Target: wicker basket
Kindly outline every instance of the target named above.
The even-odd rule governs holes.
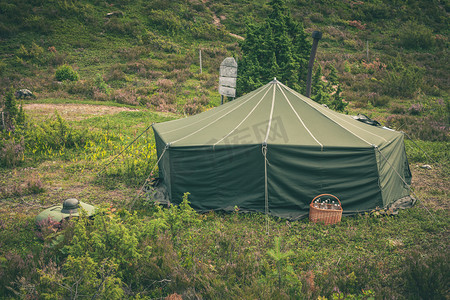
[[[340,222],[341,220],[343,209],[340,200],[336,196],[329,194],[320,194],[314,198],[311,202],[310,207],[309,220],[314,223],[322,222],[326,225],[335,224]],[[340,209],[331,209],[332,204],[328,204],[329,209],[325,209],[319,208],[314,207],[314,201],[321,197],[331,197],[337,200],[340,206]]]

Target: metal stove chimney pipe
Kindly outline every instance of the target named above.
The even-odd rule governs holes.
[[[312,82],[311,82],[313,66],[314,64],[315,57],[317,50],[319,40],[322,38],[322,33],[319,31],[315,31],[312,33],[313,41],[312,48],[309,62],[308,66],[308,70],[306,86],[306,92],[305,96],[310,97],[311,95],[311,86]]]

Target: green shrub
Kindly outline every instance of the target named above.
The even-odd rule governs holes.
[[[38,154],[51,157],[56,154],[60,155],[64,155],[66,149],[70,149],[79,150],[84,148],[88,142],[94,142],[98,140],[98,136],[87,129],[81,130],[71,126],[55,112],[56,119],[40,123],[30,124],[23,132],[27,153],[32,153],[33,156]]]
[[[38,45],[34,42],[32,42],[32,45],[29,50],[29,54],[30,58],[38,60],[41,60],[44,53],[44,51],[42,47]]]
[[[101,92],[106,93],[104,94],[109,94],[111,90],[109,86],[106,83],[103,78],[102,74],[98,73],[97,73],[95,77],[94,84],[97,89]]]
[[[3,59],[1,60],[0,61],[0,75],[3,75],[5,72],[7,68],[7,64],[5,63]],[[0,30],[1,32],[1,28]]]
[[[390,97],[386,96],[375,95],[370,101],[373,106],[376,107],[384,107],[388,105],[390,101]]]
[[[67,88],[67,92],[70,94],[77,95],[81,95],[90,98],[92,98],[94,93],[94,83],[91,81],[79,80],[81,81],[75,81],[67,82],[63,85]]]
[[[7,25],[1,22],[0,23],[0,37],[5,38],[10,37],[18,29],[14,26],[10,26],[10,24]]]
[[[49,18],[44,17],[40,15],[34,14],[29,14],[29,17],[25,18],[23,21],[23,26],[27,29],[28,29],[37,33],[46,34],[51,34],[54,30]]]
[[[416,67],[409,67],[399,69],[401,70],[388,72],[385,79],[383,81],[383,92],[389,96],[410,98],[414,96],[417,91],[421,88],[423,81],[423,69]]]
[[[437,251],[431,255],[423,255],[419,253],[412,253],[405,261],[406,266],[403,272],[403,275],[406,280],[406,291],[411,298],[409,299],[444,299],[448,296],[449,290],[448,280],[450,277],[450,266],[448,257],[446,254],[446,249],[441,249],[440,253],[436,254]]]
[[[416,22],[409,21],[402,26],[399,31],[399,42],[402,47],[409,49],[429,49],[435,46],[435,38],[431,29],[424,25],[415,23]]]
[[[180,52],[180,47],[176,44],[169,40],[165,37],[156,34],[150,31],[146,30],[145,30],[142,35],[141,34],[140,40],[143,45],[147,45],[151,47],[152,49],[157,50],[161,50],[168,53],[176,53]]]
[[[62,65],[56,70],[55,75],[56,80],[61,81],[69,80],[70,81],[77,81],[79,80],[79,76],[77,72],[73,70],[73,69],[71,66],[67,65]]]

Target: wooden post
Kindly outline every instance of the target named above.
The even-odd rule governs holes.
[[[322,38],[322,33],[319,31],[315,31],[312,33],[313,41],[312,48],[309,62],[308,66],[308,70],[306,86],[306,91],[305,96],[309,97],[311,96],[312,72],[316,53],[318,45],[319,40]]]
[[[369,44],[367,39],[366,41],[366,50],[367,62],[369,62]]]
[[[229,101],[234,98],[236,94],[236,90],[237,70],[238,66],[236,60],[232,57],[226,57],[220,65],[219,76],[219,93],[221,96],[221,104],[223,104],[225,95]]]
[[[199,50],[199,54],[200,68],[200,74],[202,74],[202,62],[201,49]]]

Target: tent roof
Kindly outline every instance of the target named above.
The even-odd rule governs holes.
[[[276,144],[310,146],[323,150],[327,147],[341,147],[364,148],[376,146],[382,147],[396,138],[401,133],[368,125],[355,120],[351,117],[334,111],[323,106],[291,89],[274,79],[274,80],[252,92],[223,105],[191,117],[155,124],[154,129],[165,143],[170,143],[170,147],[207,146],[245,145],[264,144]]]

